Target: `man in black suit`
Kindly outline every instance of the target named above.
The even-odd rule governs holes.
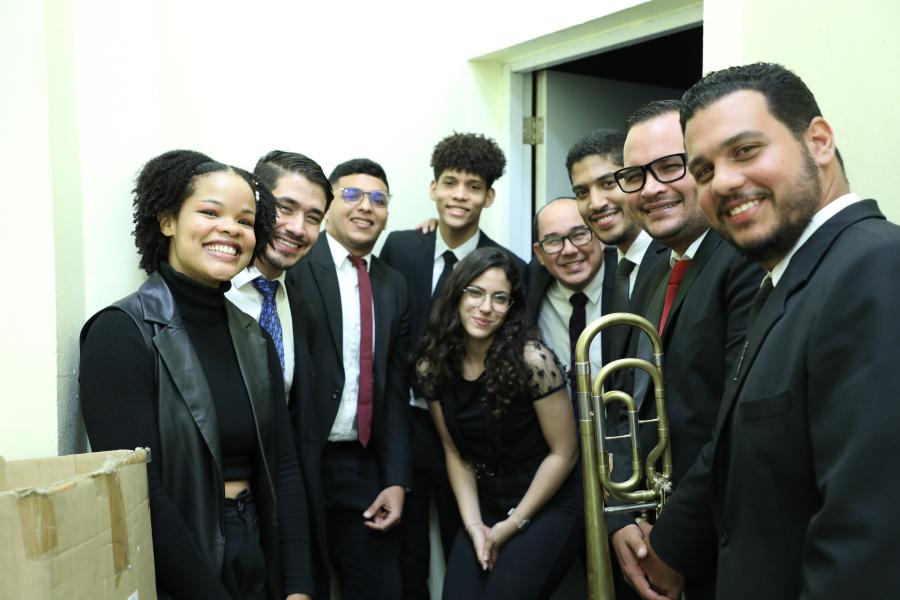
[[[679,101],[671,100],[650,102],[630,116],[624,149],[624,165],[614,176],[638,222],[655,239],[670,249],[668,259],[657,264],[649,274],[648,302],[643,315],[660,330],[665,357],[663,361],[673,466],[673,484],[677,485],[711,435],[725,385],[734,370],[743,344],[749,305],[763,272],[733,249],[716,232],[711,231],[698,203],[696,184],[685,168],[684,140],[678,120]],[[623,513],[608,517],[612,543],[625,575],[639,591],[647,585],[637,561],[647,553],[644,538],[650,526],[644,522],[634,523],[635,514]],[[634,395],[639,404],[640,419],[655,418],[655,406],[647,377],[641,371],[634,376]],[[709,568],[689,584],[691,598],[713,598],[715,568]],[[628,453],[614,453],[613,476],[618,482],[627,478],[630,465]],[[653,425],[641,428],[642,449],[646,453],[656,444],[657,432]],[[646,336],[639,336],[638,355],[649,359],[650,351]]]
[[[383,168],[369,159],[353,159],[337,166],[328,178],[336,195],[326,216],[326,231],[307,256],[288,272],[288,280],[302,290],[319,324],[313,363],[315,381],[311,397],[319,439],[301,439],[301,456],[315,490],[322,497],[328,553],[338,578],[342,598],[398,598],[400,593],[399,537],[393,527],[400,521],[407,489],[411,483],[407,397],[402,373],[407,351],[408,321],[406,284],[400,275],[370,253],[388,218],[389,187]]]
[[[616,248],[616,268],[612,269],[613,261],[606,261],[607,268],[615,272],[613,287],[604,313],[627,312],[642,314],[646,303],[645,282],[653,266],[664,257],[666,247],[653,239],[641,227],[626,202],[626,194],[617,186],[613,173],[623,166],[622,152],[625,136],[619,131],[599,128],[577,141],[568,152],[566,166],[581,215],[602,243]],[[608,361],[627,356],[633,332],[624,327],[615,326],[605,330],[601,336]]]
[[[332,187],[320,166],[313,160],[299,153],[274,150],[259,159],[254,169],[254,175],[271,190],[276,202],[276,225],[272,241],[264,253],[256,258],[253,264],[232,279],[232,287],[226,294],[229,300],[244,312],[257,319],[271,335],[281,358],[285,387],[298,453],[302,439],[319,439],[314,418],[302,418],[311,411],[312,374],[311,355],[315,343],[316,321],[298,289],[286,281],[285,273],[309,252],[318,239],[320,226],[333,198]],[[322,511],[321,494],[315,491],[316,487],[306,483],[307,503],[314,549],[312,563],[317,584],[326,571],[324,531],[317,529],[323,520],[314,517]],[[301,468],[305,480],[310,478],[301,453]]]
[[[711,73],[685,93],[681,116],[691,172],[698,182],[701,205],[708,219],[735,247],[769,271],[759,288],[741,362],[736,365],[720,411],[715,434],[671,500],[652,533],[653,554],[643,564],[654,583],[673,598],[681,581],[658,562],[658,558],[689,576],[718,557],[718,597],[739,600],[753,598],[894,598],[900,585],[896,567],[896,510],[900,497],[896,426],[900,419],[900,406],[894,399],[900,387],[895,341],[900,327],[900,228],[886,221],[875,203],[851,193],[831,127],[822,117],[814,96],[798,77],[780,65],[758,63]]]
[[[406,280],[410,318],[411,351],[423,335],[433,299],[457,262],[477,248],[500,246],[479,229],[481,212],[494,202],[493,182],[503,174],[506,162],[502,151],[493,140],[479,134],[455,133],[440,141],[434,148],[431,160],[434,178],[430,185],[430,195],[438,211],[437,229],[424,234],[420,229],[392,232],[385,242],[379,258],[403,275]],[[431,498],[435,501],[444,553],[447,557],[459,524],[459,512],[447,477],[444,453],[424,400],[414,392],[410,381],[409,411],[412,428],[413,470],[413,486],[406,507],[402,526],[403,544],[401,559],[403,570],[403,599],[427,599],[429,564],[429,509]],[[515,260],[524,275],[525,263],[516,256]]]

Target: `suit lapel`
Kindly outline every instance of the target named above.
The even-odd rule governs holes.
[[[316,288],[321,296],[321,301],[325,310],[334,349],[338,356],[342,356],[343,350],[342,327],[342,309],[340,291],[335,266],[326,237],[328,234],[323,234],[310,252],[309,256],[311,273],[316,282]]]
[[[212,396],[201,365],[179,314],[174,314],[165,327],[152,339],[161,359],[211,453],[220,477],[223,475],[218,420]]]
[[[722,242],[722,238],[712,230],[709,230],[701,243],[695,256],[691,259],[691,263],[680,284],[668,316],[665,331],[663,332],[664,340],[668,338],[675,326],[682,305],[693,284],[702,272],[706,264],[715,251]]]
[[[434,273],[434,256],[435,252],[437,231],[435,230],[418,238],[419,243],[419,247],[413,250],[420,259],[415,261],[416,277],[416,282],[407,282],[407,286],[411,284],[416,286],[416,297],[423,298],[423,304],[426,308],[424,315],[426,323],[431,311],[432,299],[432,285]]]
[[[268,393],[273,380],[269,367],[266,341],[254,319],[242,312],[230,303],[226,301],[226,311],[230,336],[234,347],[242,377],[250,400],[251,407],[256,424],[256,431],[261,437],[260,448],[264,447],[261,440],[269,437],[265,428],[266,424],[271,423],[271,405],[265,395]]]
[[[378,258],[372,256],[369,272],[372,287],[375,337],[373,368],[374,367],[375,390],[381,389],[379,373],[386,373],[386,364],[391,332],[390,326],[392,314],[392,301],[390,287],[384,284],[384,266]]]

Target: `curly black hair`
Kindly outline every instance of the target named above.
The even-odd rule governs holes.
[[[434,148],[431,159],[431,164],[434,174],[434,180],[437,181],[445,170],[457,170],[476,174],[483,178],[488,188],[492,187],[494,181],[503,175],[507,163],[503,152],[494,140],[481,134],[455,132],[440,141]]]
[[[450,386],[461,377],[466,335],[459,316],[459,306],[463,291],[473,280],[489,269],[501,268],[510,282],[512,303],[501,326],[495,332],[485,362],[485,397],[481,400],[494,417],[500,417],[517,398],[530,397],[532,393],[532,374],[523,354],[527,342],[537,340],[537,334],[526,318],[524,292],[519,272],[507,250],[495,248],[482,248],[474,251],[457,264],[436,301],[427,323],[425,333],[418,347],[416,365],[419,378],[418,384],[427,398],[435,398],[436,391]]]
[[[168,259],[170,240],[161,233],[159,219],[163,216],[177,216],[183,203],[194,191],[197,178],[211,173],[224,171],[233,172],[245,180],[257,197],[256,214],[254,228],[256,244],[251,262],[262,253],[271,240],[275,224],[275,201],[270,191],[248,172],[242,169],[217,162],[205,154],[189,150],[173,150],[153,158],[145,164],[136,178],[133,193],[133,215],[135,244],[140,256],[140,266],[148,275],[158,270],[160,262]]]

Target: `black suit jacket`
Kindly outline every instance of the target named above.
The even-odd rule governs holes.
[[[317,321],[312,307],[303,298],[299,289],[286,279],[285,287],[291,311],[294,342],[294,373],[288,403],[292,426],[306,490],[314,559],[322,561],[319,571],[324,573],[328,559],[326,532],[324,528],[325,518],[320,467],[318,458],[324,441],[319,427],[313,395],[315,381],[313,359],[316,347]],[[324,439],[328,439],[326,430]]]
[[[673,465],[673,480],[676,486],[711,436],[727,378],[732,373],[744,341],[747,315],[750,303],[764,274],[759,266],[748,261],[711,229],[699,247],[681,283],[669,313],[667,324],[662,336],[664,354],[663,368]],[[644,314],[651,323],[659,326],[670,269],[667,253],[662,253],[666,260],[660,260],[648,275],[647,284],[652,291]],[[642,419],[653,418],[656,412],[652,394],[645,394],[647,378],[641,373],[635,376],[635,397],[640,402],[639,414]],[[631,458],[617,444],[613,472],[616,481],[627,479]],[[642,452],[646,455],[657,441],[657,430],[653,424],[641,427]],[[608,517],[611,532],[633,521],[633,515],[620,514]],[[637,354],[646,359],[649,355],[649,344],[646,337],[641,334]]]
[[[417,229],[390,232],[381,251],[379,258],[405,278],[410,320],[410,354],[415,353],[417,345],[423,336],[432,305],[432,285],[437,231],[433,231],[426,234]],[[416,466],[437,469],[445,469],[443,451],[435,429],[428,421],[420,426],[420,419],[413,423],[412,446],[415,451],[413,459]],[[490,238],[482,231],[476,248],[494,247],[505,249]],[[519,271],[524,286],[527,280],[525,262],[508,250]],[[406,362],[407,389],[412,388],[411,370]]]
[[[529,264],[527,296],[527,317],[530,324],[537,325],[539,319],[541,307],[548,290],[555,281],[546,268],[533,256]],[[617,260],[617,250],[613,247],[606,247],[603,252],[604,278],[602,283],[601,304],[601,314],[607,314],[612,301],[612,292],[614,283]],[[609,359],[609,350],[606,338],[602,338],[603,345],[601,353],[604,363]],[[558,357],[565,362],[569,362],[569,357]]]
[[[654,530],[651,542],[666,562],[687,573],[696,572],[718,553],[719,569],[717,597],[733,599],[881,598],[896,597],[900,579],[896,564],[897,505],[900,501],[900,462],[896,461],[897,425],[900,421],[900,370],[894,349],[900,325],[900,228],[886,221],[872,200],[849,206],[826,222],[793,256],[788,268],[762,308],[748,336],[749,342],[738,372],[732,371],[714,437],[672,498]]]
[[[401,367],[405,358],[409,324],[408,319],[406,285],[402,277],[373,255],[369,269],[372,286],[375,321],[374,384],[372,435],[370,446],[375,451],[380,471],[380,489],[395,484],[408,488],[411,481],[408,416],[405,408],[407,401]],[[344,385],[344,370],[342,358],[342,309],[336,270],[324,233],[307,256],[288,271],[287,281],[300,290],[311,309],[309,316],[316,322],[315,348],[309,363],[314,373],[309,405],[300,411],[300,436],[301,461],[316,485],[321,486],[321,454],[336,417]],[[375,498],[359,499],[366,505]],[[295,380],[295,388],[301,383]]]

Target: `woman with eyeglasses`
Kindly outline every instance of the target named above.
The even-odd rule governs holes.
[[[444,598],[525,599],[549,598],[584,543],[582,490],[577,462],[575,422],[567,385],[557,359],[526,323],[523,289],[515,266],[507,252],[493,248],[478,249],[458,263],[434,305],[416,363],[417,381],[428,404],[445,450],[448,473],[463,523],[448,560],[443,593]]]
[[[93,451],[149,446],[148,487],[158,596],[162,599],[209,599],[300,600],[312,593],[308,523],[303,488],[288,418],[280,363],[273,342],[254,320],[229,303],[224,296],[232,278],[268,245],[275,224],[274,197],[247,172],[218,162],[195,151],[170,151],[149,161],[138,175],[134,191],[134,234],[142,268],[150,275],[137,291],[99,312],[87,322],[81,333],[80,398],[86,427]]]

